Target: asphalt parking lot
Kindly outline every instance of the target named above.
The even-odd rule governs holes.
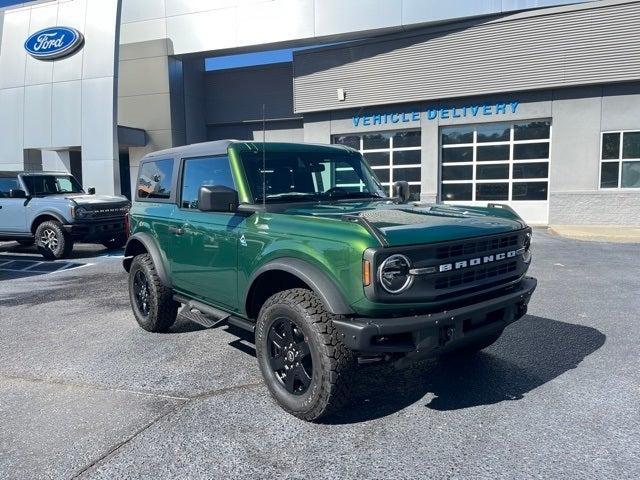
[[[3,271],[2,265],[41,261],[33,250],[13,248],[14,243],[0,245],[0,479],[51,478],[426,478],[640,478],[640,245],[578,242],[535,232],[533,273],[540,282],[526,318],[508,328],[501,340],[471,362],[428,361],[402,373],[381,365],[361,369],[352,406],[323,425],[305,424],[275,407],[261,381],[251,340],[226,327],[207,330],[181,320],[169,334],[150,334],[138,328],[130,312],[124,274],[118,256],[105,256],[99,247],[82,246],[68,262],[80,265],[41,272],[23,263]]]

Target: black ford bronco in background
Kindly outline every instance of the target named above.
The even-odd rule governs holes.
[[[124,265],[129,274],[129,294],[133,312],[141,327],[152,332],[167,332],[180,313],[208,327],[227,323],[254,333],[258,364],[272,396],[286,411],[306,420],[316,420],[346,404],[358,362],[391,361],[400,366],[419,359],[451,353],[473,353],[494,343],[509,324],[523,317],[537,281],[526,275],[531,261],[531,228],[511,209],[494,204],[487,207],[458,207],[410,202],[407,182],[395,183],[391,199],[359,152],[343,146],[220,141],[155,152],[141,161],[136,196],[130,215],[131,235],[126,247]]]

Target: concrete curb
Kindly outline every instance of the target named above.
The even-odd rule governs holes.
[[[629,226],[595,225],[591,226],[569,225],[550,225],[547,230],[552,234],[567,238],[578,240],[603,242],[622,243],[640,243],[640,226]]]

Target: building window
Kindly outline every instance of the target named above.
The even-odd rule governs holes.
[[[601,145],[601,155],[600,188],[604,189],[627,188],[640,188],[640,131],[619,131],[615,132],[606,132],[602,133]]]
[[[511,123],[497,123],[444,127],[440,128],[441,150],[441,199],[448,202],[463,201],[544,201],[548,199],[550,142],[551,134],[551,122],[547,120],[534,120]]]
[[[333,137],[333,143],[349,146],[361,152],[370,165],[381,182],[391,196],[391,185],[397,181],[407,181],[411,187],[411,200],[419,200],[421,189],[421,130],[407,130],[401,131],[363,134],[339,135]]]

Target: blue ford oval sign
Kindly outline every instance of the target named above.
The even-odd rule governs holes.
[[[68,27],[51,27],[37,32],[30,36],[25,43],[25,48],[28,53],[35,58],[43,60],[51,60],[60,58],[69,55],[78,49],[82,45],[84,38],[82,34],[75,29]]]

